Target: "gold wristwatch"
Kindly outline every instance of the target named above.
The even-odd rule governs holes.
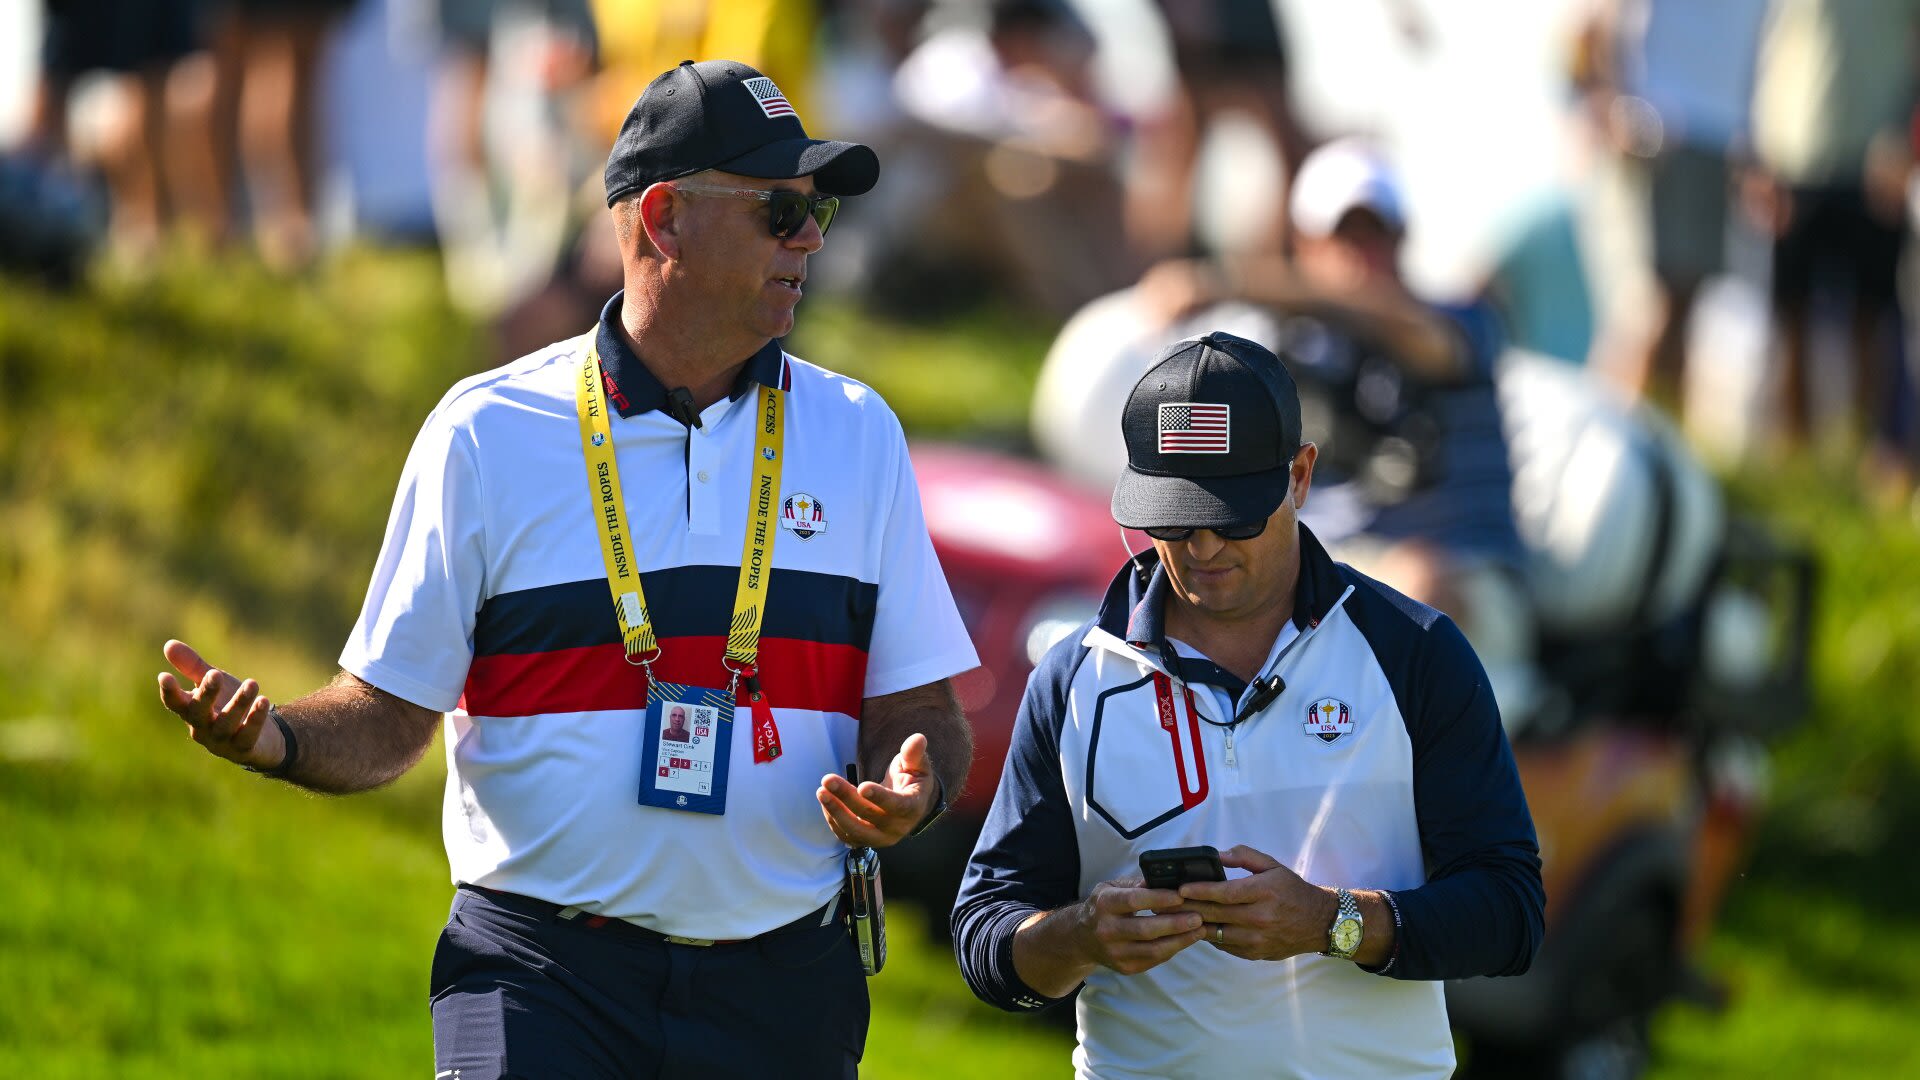
[[[1345,960],[1353,960],[1363,939],[1363,917],[1355,899],[1349,890],[1340,887],[1336,892],[1338,908],[1328,933],[1328,946],[1325,955]]]

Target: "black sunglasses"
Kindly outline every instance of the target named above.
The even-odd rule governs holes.
[[[831,195],[806,195],[798,192],[712,187],[701,185],[675,184],[674,189],[687,194],[753,200],[767,203],[769,211],[769,231],[775,238],[790,239],[802,229],[808,216],[814,218],[824,236],[839,208],[839,198]]]
[[[1255,522],[1211,528],[1213,532],[1224,540],[1233,541],[1243,541],[1252,539],[1262,534],[1267,526],[1267,520],[1263,519]],[[1191,527],[1151,527],[1140,530],[1153,539],[1169,542],[1178,542],[1187,540],[1202,529]]]

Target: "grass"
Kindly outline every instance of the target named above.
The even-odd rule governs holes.
[[[1845,474],[1828,475],[1807,462],[1741,476],[1734,485],[1737,501],[1814,544],[1822,577],[1813,653],[1814,715],[1775,747],[1772,802],[1746,872],[1735,886],[1708,960],[1728,979],[1736,997],[1721,1016],[1679,1006],[1661,1016],[1655,1036],[1663,1077],[1793,1075],[1810,1077],[1920,1074],[1920,1045],[1900,1036],[1920,1002],[1920,909],[1912,902],[1914,880],[1905,845],[1920,834],[1920,597],[1920,533],[1910,521],[1867,515],[1851,495]]]
[[[447,386],[480,365],[481,338],[443,303],[430,257],[358,252],[296,290],[239,264],[182,263],[145,282],[104,283],[73,295],[0,280],[0,681],[0,878],[10,885],[0,921],[0,1075],[358,1077],[417,1074],[431,1057],[424,993],[428,959],[450,895],[437,827],[443,766],[438,755],[387,791],[348,799],[309,797],[223,766],[192,747],[154,698],[159,642],[179,635],[285,694],[321,682],[357,610],[411,434]],[[1675,1006],[1655,1024],[1656,1077],[1897,1074],[1920,1071],[1920,1049],[1903,1032],[1920,994],[1920,932],[1903,845],[1920,823],[1920,731],[1913,708],[1920,677],[1920,541],[1910,525],[1871,517],[1850,503],[1843,478],[1804,463],[1735,481],[1740,499],[1816,543],[1826,575],[1815,665],[1817,715],[1776,749],[1773,812],[1707,953],[1737,992],[1723,1014]],[[1017,443],[1046,329],[992,313],[952,327],[898,327],[809,301],[795,351],[875,384],[917,433],[966,433]],[[1066,1045],[1055,1027],[994,1013],[971,1000],[944,952],[926,945],[914,910],[894,911],[893,962],[876,982],[868,1076],[1056,1075],[1066,1070]]]

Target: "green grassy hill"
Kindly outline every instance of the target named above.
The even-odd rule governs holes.
[[[486,365],[483,338],[445,306],[432,260],[405,254],[354,254],[298,290],[229,263],[174,266],[151,280],[67,296],[0,280],[0,656],[0,880],[9,883],[0,918],[0,1074],[41,1077],[377,1077],[421,1074],[431,1056],[424,992],[428,959],[450,895],[439,839],[440,755],[387,791],[346,800],[309,797],[218,763],[190,744],[153,692],[161,641],[178,635],[287,698],[323,681],[358,607],[406,449],[420,421],[451,382]],[[1776,812],[1710,952],[1739,993],[1726,1015],[1673,1009],[1657,1027],[1662,1076],[1887,1074],[1920,1068],[1920,1052],[1901,1032],[1920,991],[1920,928],[1902,850],[1919,818],[1920,544],[1910,527],[1869,519],[1847,501],[1844,484],[1806,467],[1740,481],[1742,495],[1817,542],[1827,574],[1818,659],[1819,717],[1787,742],[1776,762]],[[1045,330],[993,316],[938,330],[875,324],[846,309],[808,305],[800,352],[876,384],[917,433],[969,431],[1017,439]],[[1068,1066],[1058,1030],[979,1007],[901,910],[889,972],[876,981],[869,1076],[1060,1075]]]

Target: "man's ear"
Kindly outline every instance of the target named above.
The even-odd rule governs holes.
[[[1296,511],[1304,508],[1311,487],[1314,467],[1317,460],[1318,446],[1311,442],[1303,442],[1300,447],[1290,467],[1292,476],[1290,497]]]
[[[681,231],[685,223],[681,205],[670,186],[656,183],[645,190],[640,199],[638,210],[639,223],[650,243],[662,256],[670,260],[678,259],[681,252]]]

